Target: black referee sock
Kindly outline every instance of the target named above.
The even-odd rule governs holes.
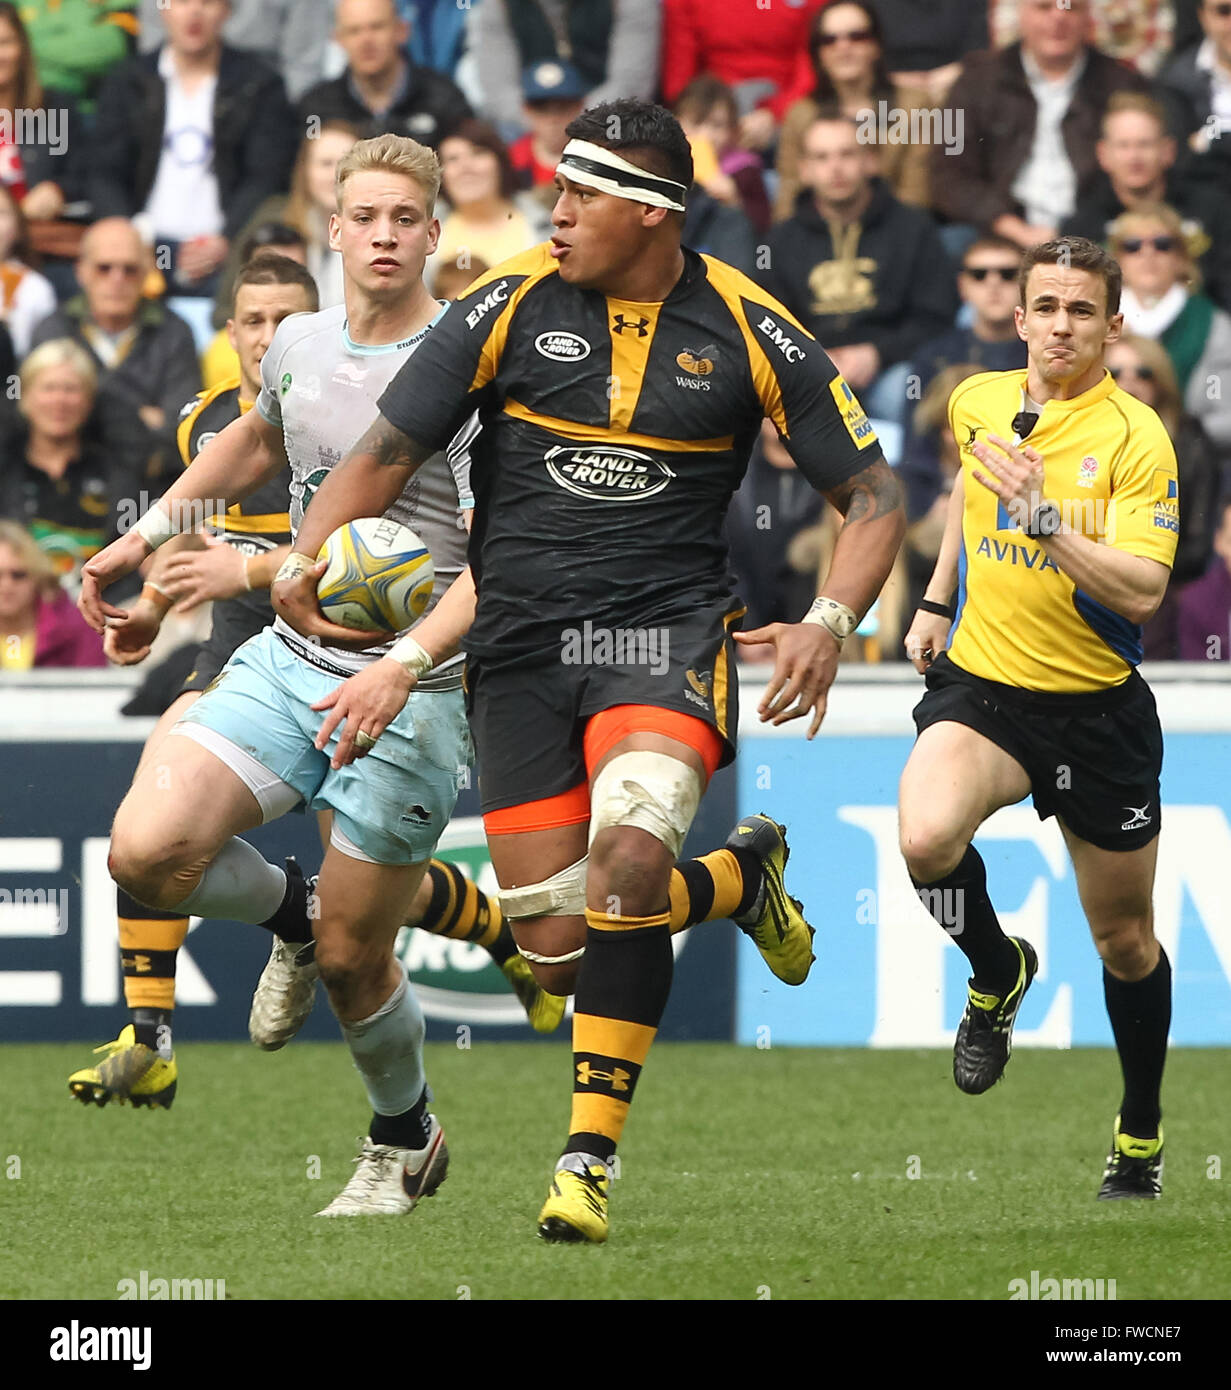
[[[1119,1056],[1124,1080],[1124,1091],[1121,1109],[1121,1131],[1136,1138],[1148,1139],[1156,1136],[1161,1115],[1160,1093],[1171,1014],[1171,968],[1166,952],[1160,948],[1160,958],[1154,970],[1144,978],[1131,982],[1121,981],[1104,967],[1103,977],[1105,1001]]]
[[[985,864],[972,843],[955,869],[939,880],[925,884],[911,877],[920,900],[969,960],[975,989],[983,993],[1003,996],[1016,982],[1020,964],[1017,949],[1003,932],[987,892]]]

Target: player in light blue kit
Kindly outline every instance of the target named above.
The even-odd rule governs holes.
[[[261,923],[276,933],[275,947],[254,1003],[254,1032],[290,1021],[288,1037],[308,1010],[318,970],[372,1103],[373,1118],[354,1176],[321,1216],[407,1213],[444,1180],[448,1158],[441,1125],[429,1111],[422,1057],[424,1017],[393,947],[454,804],[471,752],[462,699],[459,642],[473,615],[474,590],[465,561],[469,483],[468,435],[465,430],[434,458],[384,513],[418,532],[434,556],[437,580],[432,604],[411,635],[359,650],[372,637],[336,626],[320,645],[306,642],[280,620],[238,649],[218,680],[167,737],[155,766],[141,769],[113,827],[110,866],[116,881],[141,902],[193,914]],[[292,532],[320,482],[376,419],[376,399],[445,310],[424,288],[421,274],[440,232],[433,210],[440,179],[436,156],[409,138],[384,136],[357,144],[337,169],[339,211],[331,220],[331,245],[343,255],[346,306],[284,320],[262,361],[262,389],[255,408],[220,432],[133,531],[95,557],[83,586],[82,610],[95,626],[123,624],[125,614],[102,601],[101,589],[137,567],[155,547],[199,517],[202,502],[235,502],[290,462]],[[304,880],[268,863],[240,834],[300,806],[332,811],[331,833],[309,921]],[[397,667],[399,700],[386,719],[354,727],[338,684],[377,661]]]

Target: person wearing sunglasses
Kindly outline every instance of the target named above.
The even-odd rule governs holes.
[[[1105,242],[1112,223],[1125,211],[1163,202],[1175,208],[1183,219],[1186,239],[1196,255],[1206,293],[1224,309],[1231,309],[1231,192],[1212,181],[1195,179],[1183,173],[1177,163],[1177,141],[1168,132],[1167,116],[1162,103],[1145,94],[1124,92],[1113,95],[1103,116],[1096,154],[1100,171],[1092,187],[1062,226],[1063,233]]]
[[[187,324],[158,301],[142,297],[150,259],[132,223],[123,218],[106,218],[94,224],[85,235],[76,269],[83,292],[67,301],[35,327],[32,341],[36,346],[52,339],[71,338],[89,353],[98,372],[100,407],[112,432],[156,474],[171,476],[177,465],[175,433],[179,408],[202,388],[193,333]]]
[[[1123,310],[1127,331],[1161,342],[1173,364],[1187,410],[1200,421],[1219,450],[1231,450],[1231,394],[1224,385],[1231,380],[1231,317],[1201,292],[1179,215],[1167,205],[1158,204],[1122,214],[1111,227],[1110,248],[1123,269]]]
[[[1160,81],[1174,113],[1174,126],[1187,144],[1192,172],[1220,180],[1224,188],[1231,173],[1231,0],[1199,0],[1198,17],[1204,38],[1178,55],[1163,72]]]
[[[106,665],[101,639],[90,629],[60,585],[55,566],[26,529],[14,521],[0,519],[0,682],[6,672],[49,667],[97,667]]]
[[[1005,238],[990,235],[979,238],[966,250],[957,279],[958,293],[970,312],[969,324],[955,326],[918,348],[910,372],[917,379],[908,395],[908,421],[915,415],[924,395],[939,373],[955,364],[966,364],[988,371],[1008,371],[1026,366],[1027,350],[1017,331],[1014,316],[1019,297],[1018,272],[1021,257],[1017,247]]]
[[[954,89],[963,115],[963,140],[959,149],[936,144],[931,150],[935,210],[951,223],[998,232],[1025,250],[1052,238],[1061,222],[1072,214],[1098,172],[1094,152],[1100,118],[1112,94],[1122,90],[1147,91],[1147,80],[1090,46],[1086,38],[1091,15],[1090,0],[1074,0],[1061,7],[1052,0],[1022,0],[1019,12],[1021,40],[1005,49],[968,57]]]
[[[1176,375],[1165,349],[1159,342],[1126,333],[1106,350],[1105,363],[1116,385],[1155,410],[1164,424],[1176,453],[1179,484],[1179,508],[1177,548],[1168,589],[1155,616],[1142,626],[1145,660],[1168,660],[1178,658],[1178,596],[1183,586],[1200,577],[1208,566],[1214,535],[1217,499],[1222,486],[1218,454],[1199,420],[1186,411]]]
[[[835,107],[857,120],[863,110],[879,111],[881,101],[889,108],[909,111],[931,105],[926,87],[896,82],[889,74],[884,55],[884,37],[876,10],[867,4],[836,0],[816,15],[812,25],[809,49],[815,81],[812,91],[789,107],[780,131],[776,166],[779,180],[774,211],[776,221],[791,216],[801,186],[800,165],[804,133],[822,109]],[[925,208],[929,205],[929,158],[926,144],[884,142],[875,146],[881,175],[899,201]]]

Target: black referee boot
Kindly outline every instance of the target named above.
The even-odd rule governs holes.
[[[1022,957],[1016,984],[1003,998],[978,992],[973,986],[973,980],[968,983],[968,1000],[956,1037],[953,1060],[954,1080],[959,1089],[968,1094],[982,1094],[1001,1078],[1010,1055],[1013,1025],[1022,1001],[1037,971],[1037,956],[1032,946],[1021,937],[1010,937]]]

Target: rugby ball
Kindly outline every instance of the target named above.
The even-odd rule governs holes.
[[[403,631],[420,617],[430,601],[434,584],[434,564],[428,548],[413,530],[387,517],[360,518],[338,528],[326,540],[317,557],[328,565],[318,581],[317,592],[321,611],[329,621],[364,631]]]

